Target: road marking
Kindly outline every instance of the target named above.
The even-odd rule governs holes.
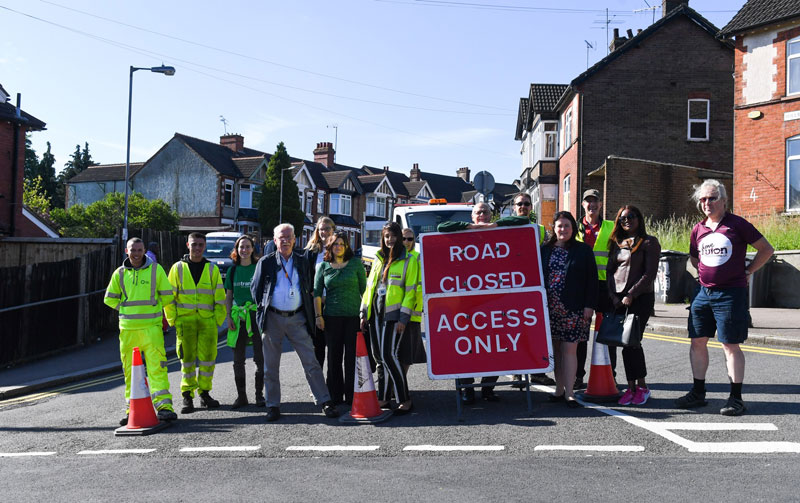
[[[740,347],[742,351],[756,353],[783,356],[796,357],[800,358],[800,351],[796,350],[750,346],[742,344]],[[644,336],[648,339],[685,344],[687,345],[691,343],[687,337],[675,336],[645,332]],[[718,341],[709,340],[708,347],[713,348],[722,348],[722,346]]]
[[[712,453],[800,453],[800,443],[792,442],[716,442],[712,443],[700,442],[694,442],[692,447],[688,450],[691,452]]]
[[[505,446],[501,445],[469,446],[458,446],[436,445],[411,445],[403,448],[403,451],[501,451],[505,449]]]
[[[699,423],[681,422],[674,423],[670,422],[666,423],[660,423],[652,422],[656,427],[668,430],[683,430],[706,431],[742,431],[746,430],[753,431],[776,431],[779,429],[772,423],[711,423],[703,422]]]
[[[360,446],[356,445],[352,446],[344,446],[335,445],[331,446],[288,446],[285,451],[373,451],[378,450],[380,446],[375,445],[367,446]]]
[[[598,445],[540,445],[534,447],[534,451],[588,451],[611,452],[642,452],[645,450],[644,446],[639,446],[633,445],[629,446],[621,445],[608,445],[604,446]]]
[[[58,454],[55,452],[19,452],[17,453],[0,453],[0,457],[16,457],[37,456],[46,456]]]
[[[181,452],[213,452],[236,451],[254,451],[258,450],[262,447],[258,445],[256,446],[217,446],[195,447],[185,447],[180,449]]]
[[[113,454],[144,454],[153,452],[157,449],[110,449],[108,450],[86,450],[78,452],[78,455],[90,455]]]

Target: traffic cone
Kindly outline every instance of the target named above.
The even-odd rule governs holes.
[[[602,324],[603,316],[601,313],[596,313],[594,330],[593,335],[593,347],[589,381],[586,391],[582,393],[582,398],[588,401],[595,402],[613,402],[618,400],[621,394],[617,388],[610,361],[608,346],[597,342],[596,339],[599,329]]]
[[[338,418],[341,423],[358,424],[372,424],[384,421],[393,415],[391,410],[382,410],[379,406],[363,333],[357,331],[356,358],[354,388],[352,407],[349,413]]]
[[[158,421],[150,394],[149,387],[147,382],[145,368],[143,364],[139,347],[134,347],[133,351],[131,377],[131,383],[128,424],[115,430],[115,436],[134,435],[147,435],[168,427],[171,423],[164,421]]]

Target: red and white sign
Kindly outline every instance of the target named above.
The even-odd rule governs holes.
[[[522,226],[448,233],[426,233],[421,236],[422,275],[429,376],[434,379],[451,379],[460,377],[544,372],[552,370],[552,349],[545,291],[543,285],[537,227],[526,225]]]

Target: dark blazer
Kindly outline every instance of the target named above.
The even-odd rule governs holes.
[[[654,283],[657,276],[661,247],[657,237],[647,235],[637,250],[631,254],[628,278],[625,287],[621,293],[629,294],[634,299],[645,293],[654,292]],[[609,295],[615,307],[619,307],[623,296],[616,295],[616,284],[613,277],[618,267],[617,256],[620,248],[614,244],[610,252],[607,267],[607,284]]]
[[[585,308],[597,309],[599,284],[596,263],[592,249],[583,242],[575,242],[567,250],[566,276],[564,289],[561,295],[561,300],[567,309],[574,311],[581,311]],[[549,263],[554,245],[548,246],[544,244],[541,248],[541,258],[545,283],[547,283],[549,275]]]
[[[265,332],[267,328],[266,324],[267,320],[266,309],[269,305],[275,286],[278,274],[282,272],[277,251],[261,258],[258,262],[252,279],[250,288],[252,296],[257,306],[256,319],[261,332]],[[313,290],[313,272],[307,259],[301,251],[294,250],[292,254],[293,265],[298,274],[300,284],[301,300],[301,307],[306,317],[306,324],[310,334],[314,331]]]

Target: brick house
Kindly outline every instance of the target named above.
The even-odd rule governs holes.
[[[776,213],[800,213],[800,2],[749,0],[720,32],[722,37],[735,37],[735,87],[734,110],[735,129],[734,146],[734,182],[731,197],[736,212],[744,216],[752,216]]]
[[[701,169],[697,173],[732,172],[733,92],[731,73],[733,66],[733,45],[716,37],[718,29],[684,2],[664,0],[662,8],[664,15],[649,27],[634,34],[630,29],[624,37],[615,29],[610,54],[578,76],[567,86],[552,109],[557,115],[557,208],[580,216],[580,195],[589,187],[604,191],[604,199],[626,200],[625,194],[615,198],[611,192],[625,189],[624,181],[606,177],[603,167],[609,156]],[[540,164],[542,169],[522,174],[529,191],[535,179],[543,190],[553,175],[552,164]],[[517,130],[520,137],[537,112],[550,114],[547,106],[533,111],[529,95],[527,111],[519,114]],[[652,196],[643,210],[647,215],[653,207],[664,204],[657,187],[647,187]],[[651,175],[645,163],[635,177],[638,182],[632,190],[641,192],[644,179],[649,183]],[[617,208],[605,204],[605,218],[613,216]],[[688,198],[692,186],[680,188]]]
[[[34,212],[23,205],[23,191],[25,148],[26,132],[44,130],[46,124],[20,108],[21,98],[18,93],[16,106],[9,103],[10,95],[0,84],[0,237],[55,237],[51,228]]]

